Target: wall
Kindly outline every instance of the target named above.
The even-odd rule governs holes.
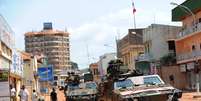
[[[176,52],[179,53],[185,53],[192,52],[192,45],[195,45],[195,49],[197,50],[201,50],[201,39],[200,41],[201,37],[201,32],[199,33],[194,35],[190,37],[188,37],[184,39],[176,41]]]
[[[179,66],[163,66],[165,67],[161,67],[160,72],[159,72],[161,77],[164,81],[166,83],[170,84],[175,87],[179,89],[184,89],[188,87],[187,78],[186,80],[186,75],[187,74],[180,72],[180,70]],[[174,82],[171,82],[169,78],[170,75],[173,75],[174,77]]]
[[[106,53],[108,54],[104,54],[103,56],[100,56],[100,59],[98,63],[98,66],[101,77],[102,76],[107,74],[107,71],[108,63],[112,60],[116,59],[116,53]]]
[[[174,35],[175,33],[175,37],[176,39],[176,35],[179,31],[180,29],[181,28],[177,26],[163,25],[157,24],[153,24],[147,28],[143,31],[143,41],[145,45],[145,53],[149,53],[152,57],[154,60],[158,60],[163,56],[169,53],[168,44],[168,39],[171,34],[171,38],[174,38],[173,34]]]
[[[190,16],[186,17],[183,21],[182,19],[183,25],[183,26],[187,26],[188,27],[192,26],[193,22],[193,16]],[[197,22],[200,17],[201,19],[201,11],[200,11],[195,14],[196,18]]]

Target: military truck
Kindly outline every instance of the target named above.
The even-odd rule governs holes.
[[[138,76],[126,78],[124,78],[114,82],[113,86],[114,88],[112,94],[112,101],[178,101],[178,98],[181,98],[182,94],[182,91],[175,88],[168,84],[165,84],[162,80],[158,75],[148,75],[146,76]]]
[[[92,73],[85,73],[84,76],[84,82],[93,81],[93,77]]]
[[[66,96],[68,101],[98,101],[98,93],[97,86],[95,82],[84,82],[86,83],[81,83],[78,85],[70,85],[68,86],[68,90],[66,92],[67,96]]]

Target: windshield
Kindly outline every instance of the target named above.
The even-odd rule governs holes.
[[[79,89],[79,86],[74,84],[69,84],[68,87],[69,90],[72,90]]]
[[[144,84],[161,84],[161,83],[160,79],[156,76],[151,76],[153,77],[146,77],[142,78],[144,79]]]
[[[133,84],[131,80],[128,79],[126,80],[116,82],[116,87],[118,88],[122,88],[133,87]]]
[[[86,88],[92,89],[96,89],[97,87],[95,83],[87,83],[86,86]]]

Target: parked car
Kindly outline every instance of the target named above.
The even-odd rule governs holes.
[[[178,98],[181,98],[182,94],[182,91],[175,88],[168,84],[165,84],[162,80],[158,75],[148,75],[146,76],[140,76],[130,77],[123,80],[119,80],[115,82],[114,83],[114,87],[112,100],[115,101],[168,101],[178,101]]]
[[[75,86],[72,90],[72,87],[69,86],[69,89],[67,91],[67,97],[68,101],[78,101],[76,100],[81,101],[79,100],[83,101],[87,100],[85,101],[97,101],[98,99],[98,91],[97,86],[95,82],[86,82],[84,83],[79,84],[79,87],[78,85],[75,89]]]

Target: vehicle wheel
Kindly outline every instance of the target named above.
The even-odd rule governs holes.
[[[172,99],[172,101],[178,101],[178,96],[179,95],[175,94]]]

